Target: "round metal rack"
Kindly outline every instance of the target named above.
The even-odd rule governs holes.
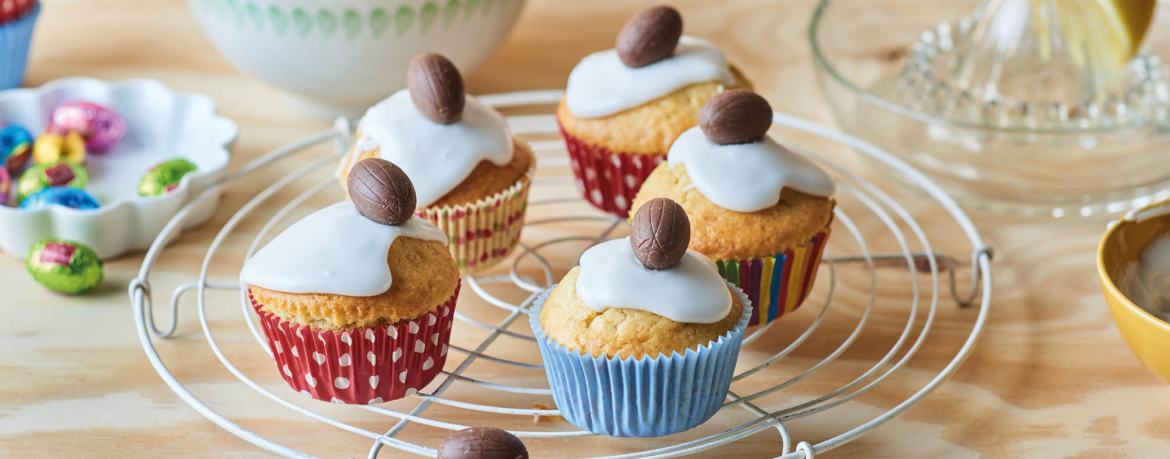
[[[886,232],[898,249],[890,253],[871,254],[871,244],[855,219],[840,206],[834,211],[838,237],[850,244],[829,244],[817,284],[824,300],[814,296],[803,309],[820,310],[791,343],[777,352],[759,351],[768,357],[747,365],[742,357],[734,381],[750,381],[753,391],[742,394],[734,383],[723,410],[745,410],[750,420],[718,432],[664,446],[636,443],[639,450],[606,458],[665,458],[697,453],[774,430],[781,438],[772,450],[780,459],[812,458],[864,435],[918,403],[952,375],[970,354],[985,325],[992,293],[991,252],[966,214],[940,188],[906,163],[863,141],[792,116],[775,113],[775,126],[842,145],[884,163],[951,219],[970,243],[970,291],[957,291],[956,271],[968,268],[933,249],[924,229],[893,196],[855,173],[810,154],[837,179],[840,199],[854,199],[875,219],[865,232]],[[373,405],[340,407],[319,402],[305,403],[302,395],[273,385],[273,391],[253,379],[224,354],[208,316],[208,308],[228,307],[222,302],[209,302],[206,297],[211,290],[239,290],[244,321],[263,352],[269,352],[242,287],[234,280],[225,281],[208,275],[227,237],[239,234],[241,222],[259,208],[279,210],[258,230],[245,255],[250,257],[285,218],[311,198],[336,185],[332,177],[309,186],[281,207],[269,202],[277,193],[309,175],[335,166],[350,142],[351,125],[340,118],[335,127],[259,157],[202,193],[169,222],[146,255],[138,276],[128,286],[139,337],[148,357],[166,384],[185,402],[225,430],[268,451],[290,458],[313,457],[241,426],[194,395],[166,366],[154,345],[176,333],[181,298],[193,291],[204,337],[221,364],[239,380],[241,390],[253,390],[287,410],[289,416],[309,418],[372,440],[368,458],[376,458],[385,446],[426,457],[436,457],[435,447],[412,442],[402,431],[411,423],[453,431],[465,428],[456,416],[428,416],[428,409],[440,404],[456,410],[476,410],[500,416],[557,416],[557,409],[522,409],[474,402],[447,396],[448,389],[462,384],[483,391],[551,400],[541,365],[513,360],[488,351],[490,345],[503,335],[537,347],[531,334],[508,328],[524,316],[538,293],[556,282],[553,267],[542,252],[568,244],[582,245],[604,241],[626,222],[585,208],[577,215],[537,218],[542,209],[564,209],[581,203],[580,198],[547,196],[547,190],[574,182],[568,174],[557,176],[540,175],[533,181],[526,228],[569,223],[603,230],[533,241],[527,230],[505,275],[465,277],[466,290],[508,314],[497,324],[456,312],[460,327],[482,328],[487,336],[474,348],[450,346],[455,353],[441,376],[424,391],[412,394],[418,405],[406,412]],[[312,161],[276,181],[247,202],[225,223],[206,250],[197,279],[177,286],[171,297],[169,326],[160,329],[154,320],[150,274],[168,243],[176,237],[192,211],[220,190],[288,155],[333,140],[334,154]],[[867,419],[820,442],[799,441],[788,432],[790,424],[811,416],[831,416],[849,408],[849,402],[888,380],[922,349],[939,308],[952,302],[959,307],[971,307],[969,331],[946,365],[898,404],[875,416],[850,415]],[[780,392],[824,369],[858,342],[879,300],[878,269],[894,265],[906,271],[912,293],[907,300],[882,298],[882,304],[896,303],[907,316],[894,343],[859,375],[832,382],[833,389],[814,397],[790,397],[778,403],[763,404],[761,398]],[[861,279],[851,283],[851,289],[868,288],[847,315],[857,321],[838,345],[801,373],[772,381],[760,372],[790,356],[826,323],[829,311],[843,308],[833,298],[840,282],[838,270],[853,264]],[[481,100],[498,108],[547,107],[561,99],[562,91],[537,91],[482,96]],[[509,123],[516,134],[553,139],[557,128],[552,114],[509,116]],[[559,140],[532,140],[540,170],[567,170],[568,163]],[[480,379],[467,369],[478,360],[513,368],[531,386]],[[373,431],[337,419],[336,409],[363,410],[388,417],[393,423],[386,431]],[[560,425],[556,429],[512,431],[522,439],[584,437],[594,434]],[[784,319],[750,329],[743,348],[747,349]],[[502,288],[528,295],[522,302],[507,301],[494,292]],[[856,253],[836,253],[842,245],[856,246]],[[940,292],[951,297],[940,302]]]

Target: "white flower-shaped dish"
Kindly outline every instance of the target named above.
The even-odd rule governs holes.
[[[129,252],[148,248],[166,223],[187,203],[224,174],[230,158],[228,148],[237,136],[238,128],[234,121],[215,115],[215,103],[208,96],[173,92],[159,81],[142,79],[108,82],[85,78],[67,78],[53,81],[39,88],[0,91],[0,122],[21,124],[35,136],[44,130],[51,110],[64,102],[87,101],[113,108],[124,118],[128,127],[125,137],[111,151],[89,154],[86,166],[90,180],[86,189],[102,203],[100,209],[84,211],[58,206],[32,211],[0,206],[0,249],[15,258],[24,258],[31,245],[44,238],[57,238],[78,242],[93,248],[103,260]],[[164,197],[150,198],[137,196],[138,179],[151,167],[166,160],[182,157],[196,164],[199,170],[184,177],[179,187]],[[220,196],[216,196],[194,211],[188,227],[204,223],[214,212]]]

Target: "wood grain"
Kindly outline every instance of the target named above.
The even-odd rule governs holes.
[[[904,415],[827,457],[1160,457],[1170,445],[1170,403],[1165,385],[1144,369],[1126,347],[1109,319],[1095,277],[1093,250],[1104,227],[1103,222],[1048,222],[975,214],[976,223],[995,251],[995,298],[986,332],[973,354],[952,380]],[[107,263],[107,279],[95,294],[75,298],[58,296],[35,286],[16,259],[0,259],[0,457],[271,457],[267,453],[220,429],[182,402],[158,377],[140,348],[125,291],[141,263],[141,254]],[[67,75],[157,78],[179,90],[209,94],[241,127],[233,168],[273,148],[328,126],[294,112],[280,93],[235,71],[211,47],[181,0],[47,0],[38,26],[27,83],[34,86]],[[832,125],[816,84],[805,36],[812,0],[747,0],[714,2],[674,1],[686,19],[686,32],[715,40],[754,81],[776,109]],[[532,0],[510,40],[466,81],[472,94],[561,87],[572,66],[586,53],[609,47],[626,17],[653,2]],[[164,362],[194,394],[245,427],[305,452],[326,457],[365,457],[372,441],[304,418],[242,386],[208,348],[192,300],[182,306],[177,337],[155,342]],[[929,380],[953,357],[971,329],[977,311],[957,308],[944,291],[930,332],[915,358],[872,391],[838,408],[787,423],[794,439],[816,443],[850,429],[897,405]],[[876,270],[878,300],[855,344],[816,374],[756,402],[768,409],[786,408],[831,391],[864,373],[890,349],[904,330],[913,296],[906,267],[887,267]],[[862,266],[838,266],[832,305],[816,332],[789,356],[759,374],[732,386],[737,393],[753,393],[800,374],[833,352],[852,333],[866,310],[871,278]],[[389,428],[394,420],[368,412],[310,402],[288,391],[244,325],[233,292],[209,295],[208,324],[225,355],[247,377],[298,404],[376,432]],[[281,163],[230,189],[214,221],[185,235],[157,262],[151,280],[160,304],[175,285],[193,279],[208,244],[231,214],[265,185],[326,151],[318,150]],[[527,441],[538,457],[574,457],[635,451],[710,434],[753,419],[745,410],[729,409],[696,431],[669,438],[632,441],[596,438]],[[886,186],[924,228],[934,249],[966,261],[972,249],[951,219],[921,196]],[[754,365],[793,341],[815,319],[830,288],[824,271],[808,304],[746,349],[740,365]],[[436,406],[428,415],[446,421],[530,430],[569,429],[563,420],[487,414]],[[228,237],[210,272],[214,279],[232,280],[254,234],[276,207],[268,207]],[[845,196],[840,209],[854,219],[875,253],[899,248],[883,225],[855,199]],[[780,436],[772,430],[697,456],[761,458],[780,454]],[[546,398],[477,390],[458,384],[446,395],[459,400],[522,408]],[[545,387],[541,375],[480,361],[467,374],[505,384]],[[849,152],[804,135],[780,130],[781,137],[858,172],[866,170]],[[526,242],[601,231],[602,225],[539,225],[525,230]],[[540,362],[535,347],[513,338],[501,338],[488,352],[531,363]],[[497,323],[507,314],[466,294],[459,309],[483,322]],[[545,253],[560,276],[583,245],[565,244]],[[859,246],[839,223],[829,249],[835,255],[858,254]],[[402,436],[434,447],[446,432],[413,425]],[[453,342],[472,348],[486,332],[461,322]],[[534,208],[533,216],[591,213],[585,205]],[[301,207],[304,212],[339,198],[335,189]],[[912,324],[911,340],[917,338],[928,312],[922,309]],[[569,186],[541,188],[545,196],[574,194]],[[513,288],[492,289],[514,301],[523,297]],[[969,288],[966,266],[958,268],[960,289]],[[416,399],[387,405],[409,411]],[[929,277],[919,276],[926,286],[919,298],[929,300]],[[565,175],[565,168],[551,168],[540,176]],[[286,190],[274,199],[286,203],[295,193]],[[525,262],[521,271],[536,276],[535,264]],[[156,311],[161,324],[169,317],[162,306]],[[404,457],[387,448],[380,457]],[[526,331],[522,319],[510,329]]]

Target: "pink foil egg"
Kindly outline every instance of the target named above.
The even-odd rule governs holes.
[[[0,207],[8,204],[12,182],[10,176],[5,167],[0,167]]]
[[[80,133],[86,141],[86,146],[89,151],[99,152],[108,150],[121,140],[126,131],[126,124],[119,114],[109,108],[97,104],[86,102],[72,102],[58,106],[52,113],[48,131],[60,134],[64,134],[71,130]]]

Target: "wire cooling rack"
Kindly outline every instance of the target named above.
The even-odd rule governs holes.
[[[863,227],[842,205],[835,210],[836,240],[826,250],[815,294],[799,312],[812,315],[794,331],[788,316],[749,330],[730,395],[716,420],[677,441],[657,442],[617,439],[628,452],[605,458],[667,458],[697,453],[740,441],[763,441],[774,456],[784,459],[811,458],[862,436],[914,406],[952,375],[969,355],[983,329],[992,292],[991,252],[966,214],[940,188],[906,163],[863,141],[792,116],[776,113],[774,126],[854,150],[885,165],[950,218],[971,245],[970,267],[936,252],[922,227],[896,198],[850,170],[811,155],[838,181],[838,201],[855,200],[869,224]],[[459,311],[456,335],[481,329],[485,337],[473,348],[452,345],[446,371],[427,388],[411,396],[412,409],[394,409],[402,404],[345,407],[312,401],[284,386],[270,367],[247,372],[231,360],[221,346],[222,320],[214,333],[208,310],[233,307],[228,302],[207,300],[210,291],[238,291],[244,321],[263,353],[269,352],[245,293],[233,276],[215,281],[209,274],[227,238],[240,235],[241,222],[260,209],[278,209],[249,242],[245,256],[251,256],[282,222],[310,199],[338,186],[331,176],[306,187],[282,207],[272,201],[277,194],[311,174],[332,170],[350,142],[351,125],[340,118],[333,128],[265,154],[208,189],[174,217],[154,242],[129,290],[139,337],[150,361],[167,385],[185,402],[225,430],[268,451],[290,458],[314,457],[249,430],[201,400],[171,372],[156,349],[156,341],[172,337],[178,325],[179,306],[184,295],[194,292],[204,338],[221,364],[239,380],[239,391],[254,391],[273,402],[290,418],[309,418],[373,441],[367,457],[376,459],[385,446],[426,457],[436,457],[435,442],[426,445],[404,432],[410,424],[451,431],[463,429],[461,410],[481,411],[514,426],[516,417],[556,418],[556,408],[518,408],[482,402],[483,398],[448,395],[453,387],[491,395],[487,400],[520,398],[552,402],[542,366],[488,348],[502,337],[537,348],[523,318],[538,293],[556,282],[554,267],[543,253],[557,248],[577,250],[621,232],[626,222],[590,209],[576,196],[549,192],[573,182],[570,174],[541,174],[533,181],[525,233],[505,275],[465,277],[466,292],[503,311],[503,321],[488,323],[500,313],[473,317]],[[334,154],[314,160],[279,179],[245,204],[225,223],[207,249],[196,280],[180,284],[171,294],[169,326],[162,330],[154,323],[150,274],[168,242],[174,239],[190,213],[218,191],[291,154],[333,140]],[[885,383],[922,349],[940,307],[978,307],[967,314],[969,331],[944,366],[887,410],[875,416],[848,403]],[[540,172],[569,169],[550,106],[560,99],[562,91],[535,91],[484,96],[480,99],[493,107],[531,111],[544,107],[543,114],[508,117],[516,134],[532,137]],[[825,369],[854,345],[871,346],[860,336],[874,317],[875,302],[905,313],[905,322],[893,343],[856,375],[842,376]],[[818,332],[845,337],[825,355],[803,356],[802,362],[815,362],[802,371],[790,371],[779,377],[767,371],[781,366]],[[819,441],[797,441],[788,428],[801,420],[834,416],[855,422]],[[595,436],[563,422],[535,423],[535,430],[511,430],[525,441]],[[884,286],[893,281],[879,269],[893,264],[905,271],[911,294],[886,298]],[[337,410],[364,410],[383,417],[388,428],[372,430],[343,420]],[[753,349],[753,343],[771,333],[799,334],[779,351]],[[775,396],[799,383],[824,374],[819,395]],[[859,274],[848,281],[853,305],[833,298],[843,281],[838,271],[851,266]],[[470,369],[479,361],[509,369],[509,377],[496,380]],[[856,324],[827,326],[830,309],[843,311]],[[956,270],[970,269],[970,290],[957,291]],[[535,231],[541,227],[569,224],[573,234]],[[885,247],[897,247],[887,253],[870,253],[879,234]],[[588,449],[588,439],[576,439],[575,449]],[[767,430],[779,435],[779,441],[761,434]],[[555,457],[534,449],[532,457]],[[843,246],[853,247],[849,254],[839,254]],[[551,236],[533,242],[532,234]],[[744,416],[723,415],[739,409]]]

